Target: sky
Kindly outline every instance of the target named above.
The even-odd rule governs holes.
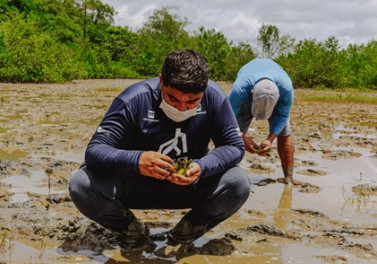
[[[175,14],[182,19],[186,18],[190,23],[184,30],[192,32],[202,26],[207,29],[214,29],[223,33],[228,40],[235,42],[246,41],[253,45],[256,41],[260,27],[264,24],[274,25],[278,27],[280,35],[289,35],[297,40],[309,39],[315,39],[322,42],[334,35],[339,41],[342,48],[350,44],[365,44],[372,40],[377,40],[377,0],[187,0],[183,1],[165,0],[101,0],[114,8],[117,13],[114,18],[117,26],[127,26],[132,30],[136,30],[142,27],[155,10],[164,7],[173,6],[177,8],[169,11],[170,14]]]

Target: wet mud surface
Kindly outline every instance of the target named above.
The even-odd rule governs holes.
[[[377,105],[364,104],[307,102],[299,99],[306,90],[297,90],[291,120],[295,144],[295,165],[294,182],[290,186],[281,182],[283,175],[274,142],[272,152],[264,158],[247,153],[240,164],[248,173],[253,184],[249,199],[237,213],[190,245],[174,246],[168,245],[164,234],[177,223],[186,210],[134,210],[135,214],[149,227],[151,234],[144,245],[132,250],[122,246],[122,238],[85,218],[75,208],[68,194],[67,185],[73,171],[79,168],[88,142],[112,100],[124,88],[137,80],[86,80],[63,84],[0,84],[0,263],[258,263],[377,263]],[[267,123],[255,121],[248,134],[261,141],[267,134]],[[227,92],[231,83],[220,83]]]

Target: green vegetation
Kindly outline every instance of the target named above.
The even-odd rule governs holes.
[[[121,88],[113,87],[102,87],[100,88],[99,88],[94,89],[98,92],[114,92],[119,93],[123,90]]]
[[[377,94],[376,92],[375,96],[368,95],[364,95],[360,93],[356,92],[344,92],[338,93],[336,91],[332,92],[328,92],[320,93],[322,92],[306,93],[301,93],[297,95],[297,99],[301,101],[305,101],[326,102],[342,103],[373,104],[377,104]]]
[[[234,80],[240,67],[255,57],[269,57],[275,59],[291,75],[295,88],[311,88],[324,87],[332,89],[347,87],[358,89],[377,89],[377,41],[373,40],[361,45],[351,45],[341,50],[338,40],[333,36],[322,43],[313,38],[297,41],[288,35],[281,35],[277,26],[264,24],[260,28],[256,48],[247,42],[234,43],[230,41],[218,30],[201,27],[191,33],[185,29],[189,21],[174,14],[176,7],[164,7],[155,10],[146,23],[137,31],[133,31],[128,27],[115,26],[113,19],[115,12],[112,7],[97,0],[0,0],[0,82],[62,82],[74,79],[101,78],[146,78],[159,74],[162,62],[168,52],[175,49],[184,47],[198,50],[208,59],[211,69],[211,78],[215,80]]]
[[[174,168],[173,174],[176,173],[180,175],[185,176],[187,171],[189,168],[190,162],[191,164],[192,159],[189,159],[187,157],[181,158],[180,158],[174,161],[176,162],[173,164]]]

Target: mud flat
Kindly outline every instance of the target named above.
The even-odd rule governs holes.
[[[147,211],[135,211],[136,215],[150,227],[151,233],[149,241],[142,247],[130,250],[119,247],[119,239],[107,230],[88,220],[77,211],[68,195],[67,184],[72,173],[82,163],[86,145],[112,100],[122,89],[138,80],[80,80],[65,84],[0,84],[0,263],[224,263],[376,263],[377,257],[377,105],[308,101],[302,99],[307,90],[297,90],[291,119],[296,149],[294,185],[283,185],[279,179],[283,176],[275,145],[269,156],[263,158],[246,154],[240,165],[249,173],[253,186],[248,200],[241,210],[191,245],[173,247],[167,246],[163,233],[171,228],[184,214],[185,210]],[[248,133],[258,139],[265,137],[267,129],[265,122],[257,122]],[[225,90],[229,91],[231,83],[220,83]],[[377,96],[377,93],[365,93],[366,96]],[[317,94],[332,92],[310,91]]]

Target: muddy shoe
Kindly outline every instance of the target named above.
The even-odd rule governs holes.
[[[191,243],[200,237],[205,233],[211,229],[214,225],[209,225],[208,223],[196,224],[193,223],[189,220],[185,218],[182,218],[180,222],[171,230],[168,236],[168,243],[171,245],[183,244],[187,244]]]
[[[128,226],[126,230],[124,230],[121,234],[121,241],[120,246],[124,248],[135,248],[143,245],[146,243],[149,232],[149,229],[140,221],[136,218],[134,217]]]

